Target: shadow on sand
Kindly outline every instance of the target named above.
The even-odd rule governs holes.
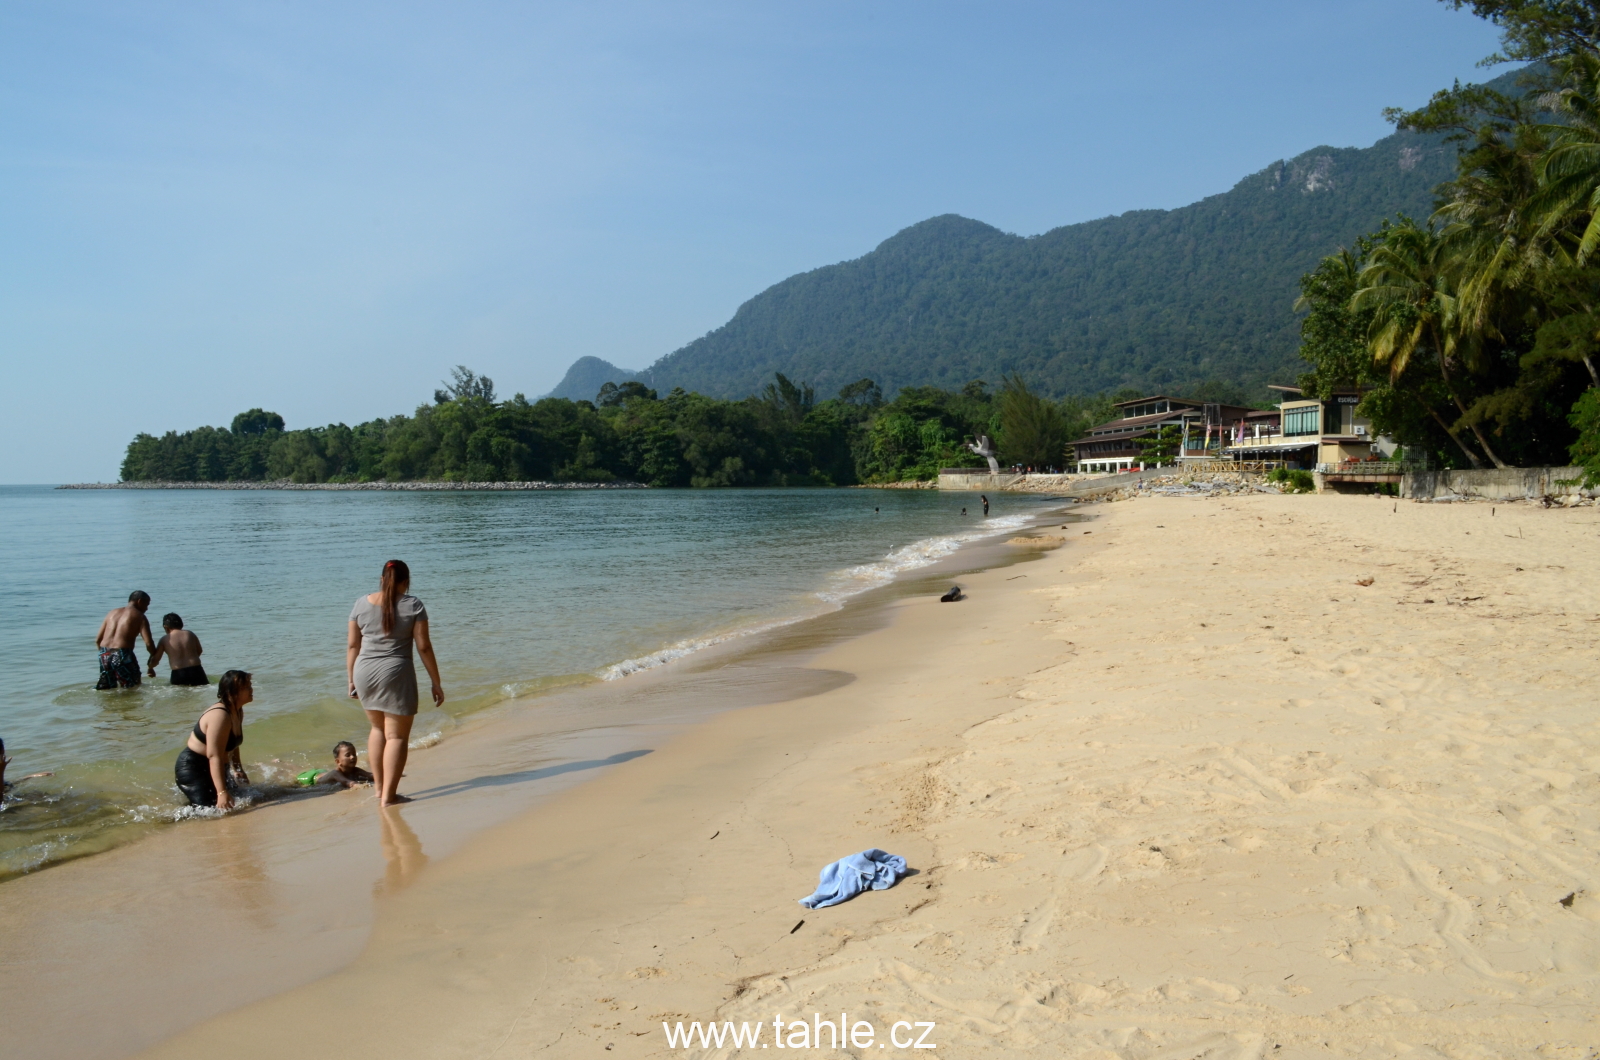
[[[439,786],[411,795],[411,801],[416,802],[456,794],[475,789],[513,784],[542,779],[572,772],[620,764],[652,753],[652,749],[641,749],[619,753],[603,759],[572,762],[535,769],[481,777]]]

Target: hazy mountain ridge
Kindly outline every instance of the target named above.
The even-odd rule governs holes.
[[[1266,382],[1292,380],[1300,371],[1295,301],[1299,277],[1319,261],[1398,212],[1424,217],[1432,210],[1432,189],[1454,175],[1455,149],[1434,138],[1396,132],[1368,148],[1316,148],[1247,176],[1228,191],[1175,210],[1139,210],[1021,237],[957,215],[934,217],[903,230],[860,258],[793,275],[742,304],[728,323],[634,374],[605,363],[575,366],[556,393],[575,397],[599,365],[664,391],[676,386],[726,398],[753,393],[779,372],[814,385],[822,397],[861,377],[873,377],[888,391],[908,385],[952,386],[1014,370],[1050,393],[1096,393],[1125,386],[1184,392],[1212,379],[1254,391]]]
[[[559,384],[545,396],[578,400],[593,400],[600,388],[607,382],[619,383],[631,379],[641,378],[644,373],[623,369],[599,357],[585,356],[573,363]]]

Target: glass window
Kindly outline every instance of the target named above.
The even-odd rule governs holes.
[[[1320,406],[1314,405],[1283,410],[1283,433],[1287,435],[1297,435],[1316,434],[1320,432]]]

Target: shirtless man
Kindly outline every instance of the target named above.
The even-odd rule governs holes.
[[[141,635],[148,651],[153,654],[155,646],[146,614],[151,599],[147,593],[137,590],[130,594],[128,605],[108,612],[95,640],[99,649],[100,675],[96,688],[102,690],[140,686],[142,673],[132,647]]]
[[[184,629],[182,617],[175,613],[169,613],[163,617],[164,635],[156,644],[147,661],[148,675],[152,678],[156,676],[156,666],[164,653],[171,667],[170,680],[171,685],[196,686],[209,685],[209,680],[199,659],[203,649],[197,636]]]

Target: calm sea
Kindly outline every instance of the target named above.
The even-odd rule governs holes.
[[[595,680],[616,680],[707,646],[836,609],[846,599],[951,553],[962,543],[1017,528],[1046,505],[1036,498],[1005,496],[987,522],[976,517],[975,495],[896,490],[590,491],[491,493],[184,491],[59,491],[44,487],[0,487],[0,564],[7,592],[0,610],[0,733],[13,760],[8,776],[53,769],[56,776],[20,785],[0,810],[0,879],[125,841],[188,815],[172,783],[172,762],[188,729],[215,691],[169,687],[166,667],[140,689],[97,693],[95,634],[102,616],[138,588],[152,594],[151,626],[174,610],[201,639],[212,680],[231,667],[253,671],[257,698],[249,708],[243,759],[263,797],[304,768],[325,763],[331,743],[348,737],[364,747],[365,718],[344,695],[345,621],[356,596],[373,591],[384,560],[404,558],[413,570],[412,592],[426,603],[448,698],[443,710],[426,709],[413,729],[416,744],[447,738],[461,716],[504,701]]]

